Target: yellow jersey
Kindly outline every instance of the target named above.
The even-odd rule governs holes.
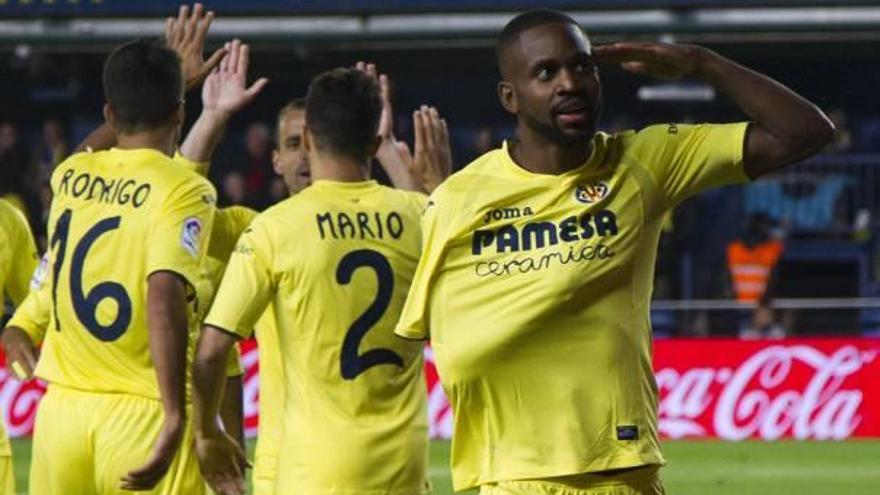
[[[23,213],[7,201],[0,198],[0,318],[3,314],[4,300],[8,299],[14,307],[19,305],[26,299],[31,278],[35,271],[39,259],[35,243],[27,221]],[[0,421],[0,456],[10,456],[11,452],[6,432],[2,421]]]
[[[249,208],[241,206],[233,206],[226,208],[218,209],[215,214],[214,224],[209,243],[207,256],[203,265],[200,278],[197,286],[198,302],[197,315],[191,328],[193,334],[192,341],[196,341],[204,318],[210,308],[230,256],[241,234],[256,216],[257,212]],[[239,350],[237,346],[229,355],[226,372],[227,377],[239,376],[243,374]],[[195,350],[192,345],[193,358]]]
[[[402,308],[420,252],[421,237],[418,223],[424,200],[422,195],[390,189],[371,181],[352,183],[317,181],[309,188],[260,214],[242,236],[232,256],[205,324],[245,337],[271,301],[284,373],[284,415],[276,487],[278,493],[389,495],[422,493],[428,489],[426,391],[423,379],[423,344],[394,337],[392,330]]]
[[[35,242],[26,218],[22,212],[6,200],[0,199],[0,306],[6,297],[15,306],[20,305],[28,293],[31,278],[38,264],[39,258]]]
[[[51,269],[49,280],[52,314],[35,375],[51,383],[86,391],[130,394],[159,399],[159,391],[150,353],[147,323],[147,279],[150,274],[161,271],[174,272],[186,281],[193,304],[190,309],[198,305],[195,290],[213,224],[215,191],[207,180],[175,164],[170,157],[150,149],[124,150],[115,149],[75,154],[57,167],[52,176],[51,185],[54,195],[49,218],[49,262]]]
[[[657,437],[657,390],[652,372],[649,310],[657,245],[665,212],[684,198],[703,189],[746,180],[741,162],[747,123],[723,125],[664,125],[612,135],[597,133],[589,162],[560,175],[533,174],[515,164],[506,146],[486,154],[450,178],[433,193],[423,218],[423,253],[396,333],[407,338],[430,338],[441,382],[452,406],[454,418],[452,453],[453,483],[456,491],[498,481],[546,478],[664,462]]]

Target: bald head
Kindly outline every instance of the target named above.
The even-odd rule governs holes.
[[[549,24],[558,24],[570,26],[580,29],[579,24],[571,17],[563,13],[551,10],[541,9],[523,13],[517,16],[507,23],[496,40],[496,59],[503,79],[507,79],[512,69],[511,65],[516,63],[511,56],[511,48],[515,46],[519,40],[521,34],[533,28]]]

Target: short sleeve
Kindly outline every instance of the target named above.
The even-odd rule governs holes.
[[[441,215],[438,204],[432,199],[427,202],[421,219],[422,237],[422,253],[413,278],[405,305],[395,330],[396,334],[405,338],[417,340],[427,340],[430,336],[430,326],[429,315],[432,293],[437,274],[445,254],[445,243],[440,234],[441,227],[438,220]]]
[[[210,162],[196,162],[189,159],[182,155],[178,149],[173,158],[173,162],[203,177],[207,177],[210,165]]]
[[[671,207],[690,196],[706,189],[749,181],[743,167],[743,154],[748,122],[727,124],[702,124],[698,125],[674,124],[651,126],[636,134],[636,151],[639,161],[647,167],[658,183],[659,191],[667,206]]]
[[[167,198],[162,210],[154,221],[147,260],[147,275],[160,271],[168,271],[176,273],[184,278],[194,288],[200,273],[200,266],[206,254],[214,218],[214,196],[213,189],[207,181],[200,179],[181,184],[176,191]]]
[[[249,337],[252,333],[255,325],[274,294],[271,241],[266,228],[256,221],[252,226],[245,230],[233,251],[208,315],[205,320],[205,324],[233,333],[243,338]]]

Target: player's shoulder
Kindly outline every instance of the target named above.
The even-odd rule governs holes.
[[[493,182],[491,179],[498,176],[497,170],[503,166],[503,162],[506,151],[501,147],[487,152],[469,163],[460,170],[451,175],[433,191],[430,197],[432,201],[449,198],[453,198],[471,194],[474,190]]]
[[[0,199],[0,227],[8,231],[20,231],[24,229],[29,229],[28,221],[24,213],[8,201],[4,199]]]
[[[397,208],[403,209],[417,216],[421,214],[428,200],[428,196],[424,192],[397,189],[389,186],[381,185],[379,190],[383,197],[383,202],[394,205]]]

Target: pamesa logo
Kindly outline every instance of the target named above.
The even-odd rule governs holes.
[[[586,204],[593,204],[598,202],[605,198],[611,190],[607,183],[603,181],[600,181],[596,183],[583,186],[577,186],[575,190],[575,198],[578,202]]]

